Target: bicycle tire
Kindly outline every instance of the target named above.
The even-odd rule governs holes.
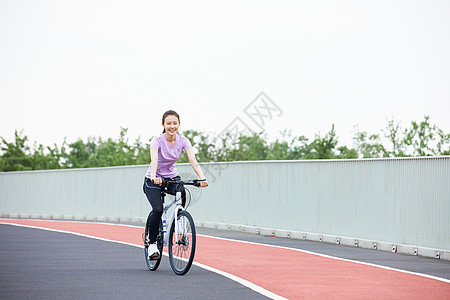
[[[149,238],[150,224],[150,219],[153,213],[154,212],[150,212],[147,219],[145,228],[144,239],[144,252],[146,264],[149,270],[153,271],[157,270],[160,264],[162,256],[163,244],[163,236],[162,225],[160,221],[159,229],[159,233],[157,237],[157,242],[158,248],[160,252],[159,258],[156,260],[150,260],[148,257]]]
[[[169,246],[168,244],[169,259],[172,270],[178,275],[183,275],[188,272],[194,259],[196,244],[196,234],[195,225],[192,216],[186,211],[181,211],[178,215],[178,219],[172,223],[169,236]],[[175,226],[179,226],[179,233],[178,235],[180,239],[177,242],[177,237],[175,234]]]

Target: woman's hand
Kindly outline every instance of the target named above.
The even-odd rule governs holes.
[[[202,180],[204,181],[199,181],[200,187],[207,187],[208,185],[208,183],[206,179]]]
[[[162,179],[158,177],[152,177],[151,179],[153,183],[161,186],[162,182]]]

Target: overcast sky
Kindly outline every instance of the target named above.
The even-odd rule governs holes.
[[[359,124],[359,130],[380,133],[391,118],[407,126],[411,120],[421,121],[428,114],[433,124],[450,133],[450,1],[347,1],[121,1],[47,1],[0,0],[0,135],[11,141],[15,129],[24,131],[30,140],[46,145],[61,144],[65,136],[69,142],[89,137],[117,138],[121,127],[129,128],[130,141],[139,136],[145,141],[161,131],[161,116],[165,110],[174,109],[181,115],[181,129],[193,129],[216,134],[235,127],[267,132],[272,137],[285,129],[312,139],[316,133],[326,134],[334,122],[341,144],[351,145],[354,125]]]

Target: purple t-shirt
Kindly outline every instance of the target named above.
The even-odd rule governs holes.
[[[175,162],[176,163],[180,157],[182,150],[186,150],[192,147],[190,141],[185,137],[178,134],[176,136],[175,142],[173,146],[170,146],[164,134],[161,135],[153,138],[150,145],[151,148],[158,148],[158,165],[156,173],[156,177],[168,177],[172,178],[178,176],[178,172],[175,166]],[[146,174],[146,177],[151,178],[151,163]]]

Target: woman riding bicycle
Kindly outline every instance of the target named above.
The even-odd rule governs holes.
[[[163,206],[161,194],[163,178],[180,179],[175,164],[178,160],[181,154],[182,150],[185,150],[191,165],[193,169],[202,181],[199,182],[201,187],[207,187],[208,183],[195,156],[191,143],[187,138],[177,133],[180,125],[180,119],[178,114],[172,110],[164,112],[162,119],[163,133],[159,136],[153,138],[151,142],[150,149],[151,162],[145,176],[145,180],[143,189],[152,208],[153,213],[150,222],[150,230],[149,239],[150,245],[148,249],[149,257],[156,260],[160,254],[156,242],[161,218],[163,210]],[[184,207],[186,195],[184,189],[181,190]],[[175,192],[176,186],[169,186],[167,190]]]

